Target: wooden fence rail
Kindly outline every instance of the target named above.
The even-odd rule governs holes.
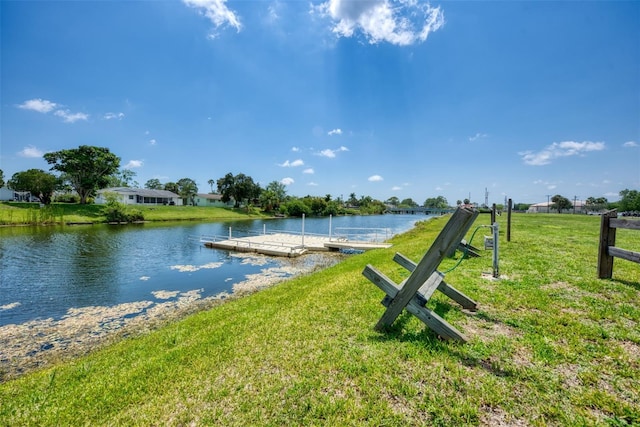
[[[620,258],[634,262],[640,263],[640,253],[625,249],[615,247],[616,235],[616,228],[625,229],[640,230],[640,220],[636,220],[623,218],[618,218],[616,209],[603,213],[601,221],[600,240],[598,259],[598,278],[612,278],[614,257]]]

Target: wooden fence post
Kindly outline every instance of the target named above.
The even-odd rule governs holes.
[[[610,220],[617,217],[617,212],[615,209],[604,213],[601,217],[601,221],[600,238],[598,258],[598,276],[600,279],[607,278],[612,278],[614,257],[610,255],[608,250],[609,246],[615,246],[616,234],[616,228],[610,228]]]
[[[510,242],[511,238],[511,224],[512,204],[512,200],[510,197],[508,200],[507,226],[507,232],[506,236],[507,238],[507,242]]]

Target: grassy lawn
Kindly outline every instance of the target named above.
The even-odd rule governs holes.
[[[103,211],[103,206],[94,204],[86,205],[74,204],[54,203],[47,207],[39,208],[39,204],[33,203],[1,202],[0,207],[0,225],[24,225],[47,224],[86,223],[101,223],[106,221]],[[146,221],[193,220],[244,219],[252,217],[263,217],[264,215],[254,209],[248,214],[245,208],[240,209],[193,206],[136,206],[135,209],[140,210],[143,214]]]
[[[380,303],[384,294],[360,274],[368,263],[399,283],[408,274],[391,259],[397,251],[418,262],[448,218],[437,218],[393,239],[394,247],[353,256],[335,266],[226,303],[145,334],[129,338],[90,355],[0,384],[0,425],[320,425],[341,426],[474,425],[503,426],[590,425],[615,426],[640,425],[640,265],[616,259],[613,280],[597,280],[596,271],[600,217],[545,214],[517,214],[513,217],[511,242],[505,242],[506,216],[497,218],[501,224],[500,271],[505,278],[497,282],[482,278],[482,272],[491,272],[491,253],[483,250],[482,257],[467,259],[446,276],[446,281],[480,303],[477,313],[466,313],[437,291],[428,306],[469,337],[467,345],[441,340],[415,318],[404,311],[389,332],[378,333],[373,328],[385,309]],[[640,252],[640,232],[618,229],[618,246]],[[472,243],[480,248],[486,230],[478,232]],[[446,258],[439,270],[451,268],[457,260]],[[481,214],[475,224],[489,224],[489,216]]]

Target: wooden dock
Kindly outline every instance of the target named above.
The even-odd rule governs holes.
[[[231,238],[201,238],[201,242],[207,247],[232,251],[245,252],[251,252],[274,256],[297,257],[308,252],[335,251],[350,249],[361,251],[379,248],[388,248],[392,244],[361,241],[351,241],[343,239],[332,238],[328,236],[308,235],[281,233],[272,233],[245,237]]]

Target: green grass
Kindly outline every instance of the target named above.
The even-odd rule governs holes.
[[[50,224],[85,223],[101,223],[106,221],[103,211],[103,206],[94,204],[86,205],[57,203],[41,208],[35,203],[1,202],[0,207],[0,225],[27,225]],[[194,220],[207,221],[223,219],[242,219],[266,216],[254,209],[249,212],[244,208],[240,209],[192,206],[135,206],[131,207],[142,212],[146,221],[171,221]]]
[[[369,263],[399,283],[408,274],[391,260],[396,250],[418,262],[447,219],[437,218],[393,239],[394,247],[353,256],[330,268],[224,304],[140,336],[129,338],[87,356],[0,384],[0,425],[331,425],[405,426],[410,425],[557,425],[612,426],[640,424],[640,265],[616,259],[613,280],[596,279],[599,217],[518,213],[513,218],[511,243],[504,240],[505,216],[499,217],[501,225],[500,257],[501,282],[482,279],[482,272],[491,271],[491,253],[483,251],[481,258],[465,259],[445,280],[479,302],[478,313],[465,313],[438,291],[428,305],[470,338],[467,344],[440,340],[418,320],[404,311],[388,333],[379,333],[372,329],[383,312],[382,292],[360,274]],[[618,246],[640,251],[638,231],[618,230]],[[456,259],[445,259],[439,270],[454,266]],[[481,215],[475,224],[489,223],[489,215]],[[482,229],[472,243],[482,247]]]

